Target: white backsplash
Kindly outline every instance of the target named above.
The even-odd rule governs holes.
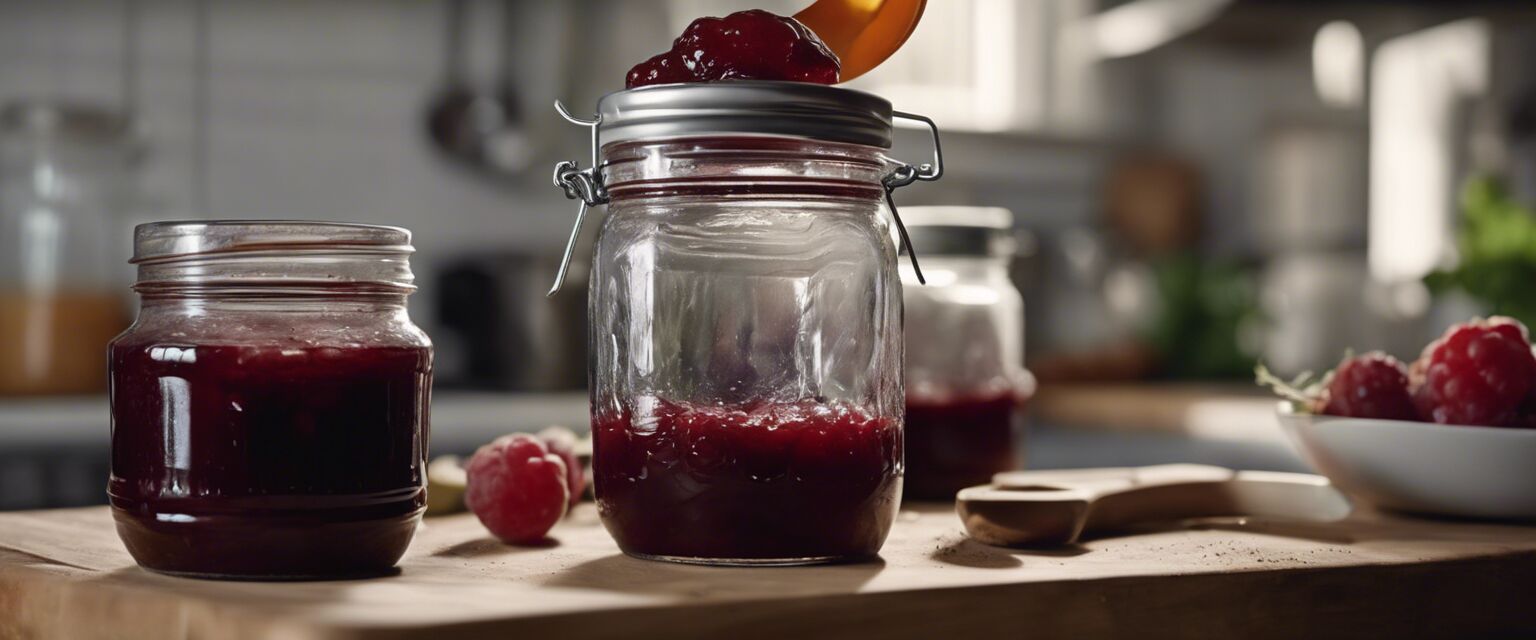
[[[424,133],[424,111],[444,78],[445,0],[207,0],[59,0],[50,2],[0,2],[0,100],[51,100],[133,105],[150,152],[144,179],[150,203],[141,211],[124,213],[122,256],[127,256],[130,223],[169,218],[287,218],[345,220],[406,226],[414,231],[418,254],[413,261],[424,288],[413,299],[413,316],[431,332],[433,276],[441,264],[469,250],[507,248],[535,252],[557,252],[574,214],[574,206],[549,184],[548,169],[556,160],[586,158],[585,133],[558,120],[550,105],[559,96],[579,111],[620,85],[628,63],[660,50],[672,36],[668,3],[662,0],[515,1],[510,4],[521,14],[512,39],[517,83],[537,158],[525,173],[496,183],[443,161]],[[1096,213],[1097,181],[1108,146],[1012,134],[945,134],[950,169],[943,182],[903,190],[899,204],[973,204],[1011,207],[1025,226],[1048,230],[1081,224]],[[495,76],[502,2],[471,0],[470,77],[487,82]],[[917,160],[928,153],[926,139],[915,131],[903,131],[895,154]],[[199,72],[198,22],[206,21],[206,72]],[[137,42],[126,46],[127,16],[136,16]],[[125,82],[128,58],[135,62],[137,84]]]

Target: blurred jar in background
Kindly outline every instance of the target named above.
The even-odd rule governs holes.
[[[126,202],[134,151],[125,119],[113,112],[95,108],[13,103],[0,109],[0,395],[32,395],[99,392],[106,390],[106,346],[127,325],[126,298],[114,287],[112,242],[118,228],[117,214]]]
[[[905,207],[901,212],[921,261],[927,284],[919,284],[911,268],[903,263],[906,351],[906,496],[919,499],[951,499],[960,488],[990,482],[992,474],[1015,468],[1024,407],[1034,391],[1035,381],[1023,365],[1024,308],[1022,296],[1009,278],[1009,263],[1015,252],[1011,213],[1005,209],[973,207]]]

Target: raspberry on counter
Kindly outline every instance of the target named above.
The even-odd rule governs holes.
[[[465,500],[467,506],[493,534],[505,542],[516,544],[539,543],[564,515],[569,505],[569,491],[566,465],[559,455],[549,452],[537,437],[526,434],[513,434],[500,438],[480,448],[466,465],[467,482]]]
[[[574,508],[582,499],[588,483],[586,470],[576,454],[577,437],[569,428],[558,426],[551,426],[539,432],[536,437],[545,445],[549,452],[560,457],[566,466],[570,505]]]

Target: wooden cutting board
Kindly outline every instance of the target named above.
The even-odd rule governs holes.
[[[0,638],[552,638],[664,638],[953,637],[1379,637],[1521,635],[1536,633],[1536,527],[1391,519],[1366,514],[1341,523],[1282,524],[1271,522],[1211,521],[1039,551],[999,549],[966,540],[955,513],[941,505],[903,511],[878,563],[771,569],[693,567],[641,561],[621,556],[587,504],[553,532],[560,544],[545,548],[509,548],[489,539],[471,515],[429,519],[396,576],[356,581],[289,583],[210,582],[159,576],[139,570],[121,548],[105,508],[0,513]]]

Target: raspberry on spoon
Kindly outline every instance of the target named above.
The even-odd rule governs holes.
[[[513,434],[500,438],[480,448],[466,465],[467,483],[465,494],[465,504],[492,533],[505,542],[516,544],[532,544],[542,541],[548,532],[564,516],[569,504],[569,492],[566,466],[560,456],[549,452],[539,438],[526,434]]]

